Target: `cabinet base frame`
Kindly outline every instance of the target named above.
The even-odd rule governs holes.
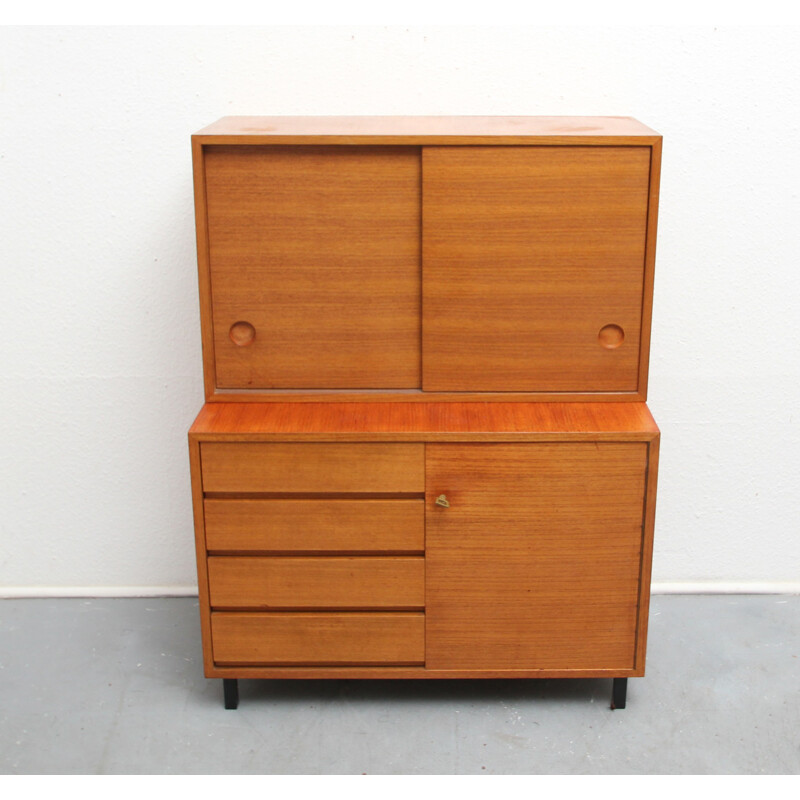
[[[238,708],[239,698],[238,683],[238,679],[226,679],[223,679],[224,706],[226,710],[234,710]]]
[[[238,679],[234,678],[222,678],[223,686],[224,708],[227,710],[237,710],[239,702],[239,696]],[[611,710],[616,710],[625,709],[626,705],[627,687],[628,680],[625,676],[621,678],[613,678],[612,691],[612,697],[610,707]]]
[[[626,707],[627,685],[627,678],[614,678],[613,680],[611,710],[619,709],[623,709]]]

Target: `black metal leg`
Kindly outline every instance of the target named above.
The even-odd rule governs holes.
[[[628,678],[614,678],[613,681],[612,696],[611,709],[624,709],[626,706],[627,682]]]
[[[233,710],[237,709],[239,700],[238,683],[238,679],[223,679],[224,705],[225,709]]]

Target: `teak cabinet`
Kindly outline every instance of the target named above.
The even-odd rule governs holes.
[[[628,118],[225,118],[193,137],[201,312],[206,403],[189,434],[206,676],[225,679],[226,707],[237,706],[237,678],[614,677],[614,706],[625,706],[625,678],[644,674],[659,433],[645,406],[661,137]]]

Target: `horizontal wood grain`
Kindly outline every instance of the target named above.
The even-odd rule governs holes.
[[[641,379],[639,385],[644,389],[628,392],[431,392],[419,390],[329,390],[309,389],[268,390],[217,389],[206,398],[207,402],[230,403],[279,403],[296,402],[300,403],[345,402],[394,402],[419,403],[442,402],[506,402],[575,403],[590,402],[595,403],[646,402],[646,380]]]
[[[638,390],[639,356],[650,165],[650,149],[633,147],[586,148],[578,147],[429,147],[423,149],[423,386],[424,391],[581,391],[630,392]],[[603,331],[620,333],[610,340]]]
[[[210,605],[217,608],[282,609],[423,609],[425,604],[424,557],[234,557],[224,556],[208,558]]]
[[[205,442],[201,446],[201,453],[204,491],[220,493],[259,492],[309,493],[324,492],[418,492],[424,490],[424,447],[420,444],[306,444]]]
[[[218,665],[295,664],[423,664],[425,657],[424,614],[411,612],[333,613],[312,612],[291,613],[215,612],[211,616],[214,663]]]
[[[658,434],[658,429],[645,403],[398,403],[208,403],[201,410],[190,431],[190,436],[207,440],[301,440],[444,441],[465,441],[584,440],[649,441]]]
[[[534,669],[480,670],[476,669],[450,670],[431,669],[424,666],[258,666],[251,665],[237,666],[212,665],[204,671],[207,678],[278,679],[332,679],[380,680],[391,679],[407,680],[434,679],[444,680],[463,679],[541,679],[586,678],[642,677],[645,671],[637,669],[582,669],[574,670]]]
[[[634,669],[643,536],[643,515],[647,461],[646,443],[538,443],[505,445],[429,445],[426,457],[428,508],[426,527],[426,665],[433,669]],[[445,493],[450,505],[447,509],[434,505],[434,498]]]
[[[203,155],[212,306],[216,388],[404,388],[420,386],[420,160],[418,148],[376,147],[206,147]]]
[[[418,552],[424,551],[424,501],[420,499],[386,500],[360,499],[356,500],[340,499],[275,499],[261,500],[206,499],[204,503],[206,548],[210,551],[243,552]]]
[[[223,118],[199,131],[194,138],[202,143],[316,143],[468,144],[512,141],[522,143],[573,141],[583,144],[590,143],[606,144],[617,141],[650,141],[659,136],[656,132],[631,117],[477,116],[328,116],[323,117],[283,116],[276,117],[236,116]]]

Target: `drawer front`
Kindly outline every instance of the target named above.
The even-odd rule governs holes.
[[[424,552],[424,503],[422,499],[394,500],[344,499],[324,500],[310,499],[294,500],[260,499],[256,500],[208,499],[204,503],[206,546],[209,551],[244,552],[253,551],[270,552]]]
[[[342,444],[224,443],[213,442],[201,444],[203,486],[204,492],[236,493],[281,492],[292,493],[368,493],[420,493],[424,491],[424,444]]]
[[[397,558],[343,557],[334,558],[252,557],[210,557],[208,561],[209,588],[211,606],[219,608],[290,609],[422,609],[424,605],[424,557]]]
[[[211,617],[214,662],[218,665],[361,665],[375,664],[419,665],[424,663],[424,613],[257,613],[215,612]]]

